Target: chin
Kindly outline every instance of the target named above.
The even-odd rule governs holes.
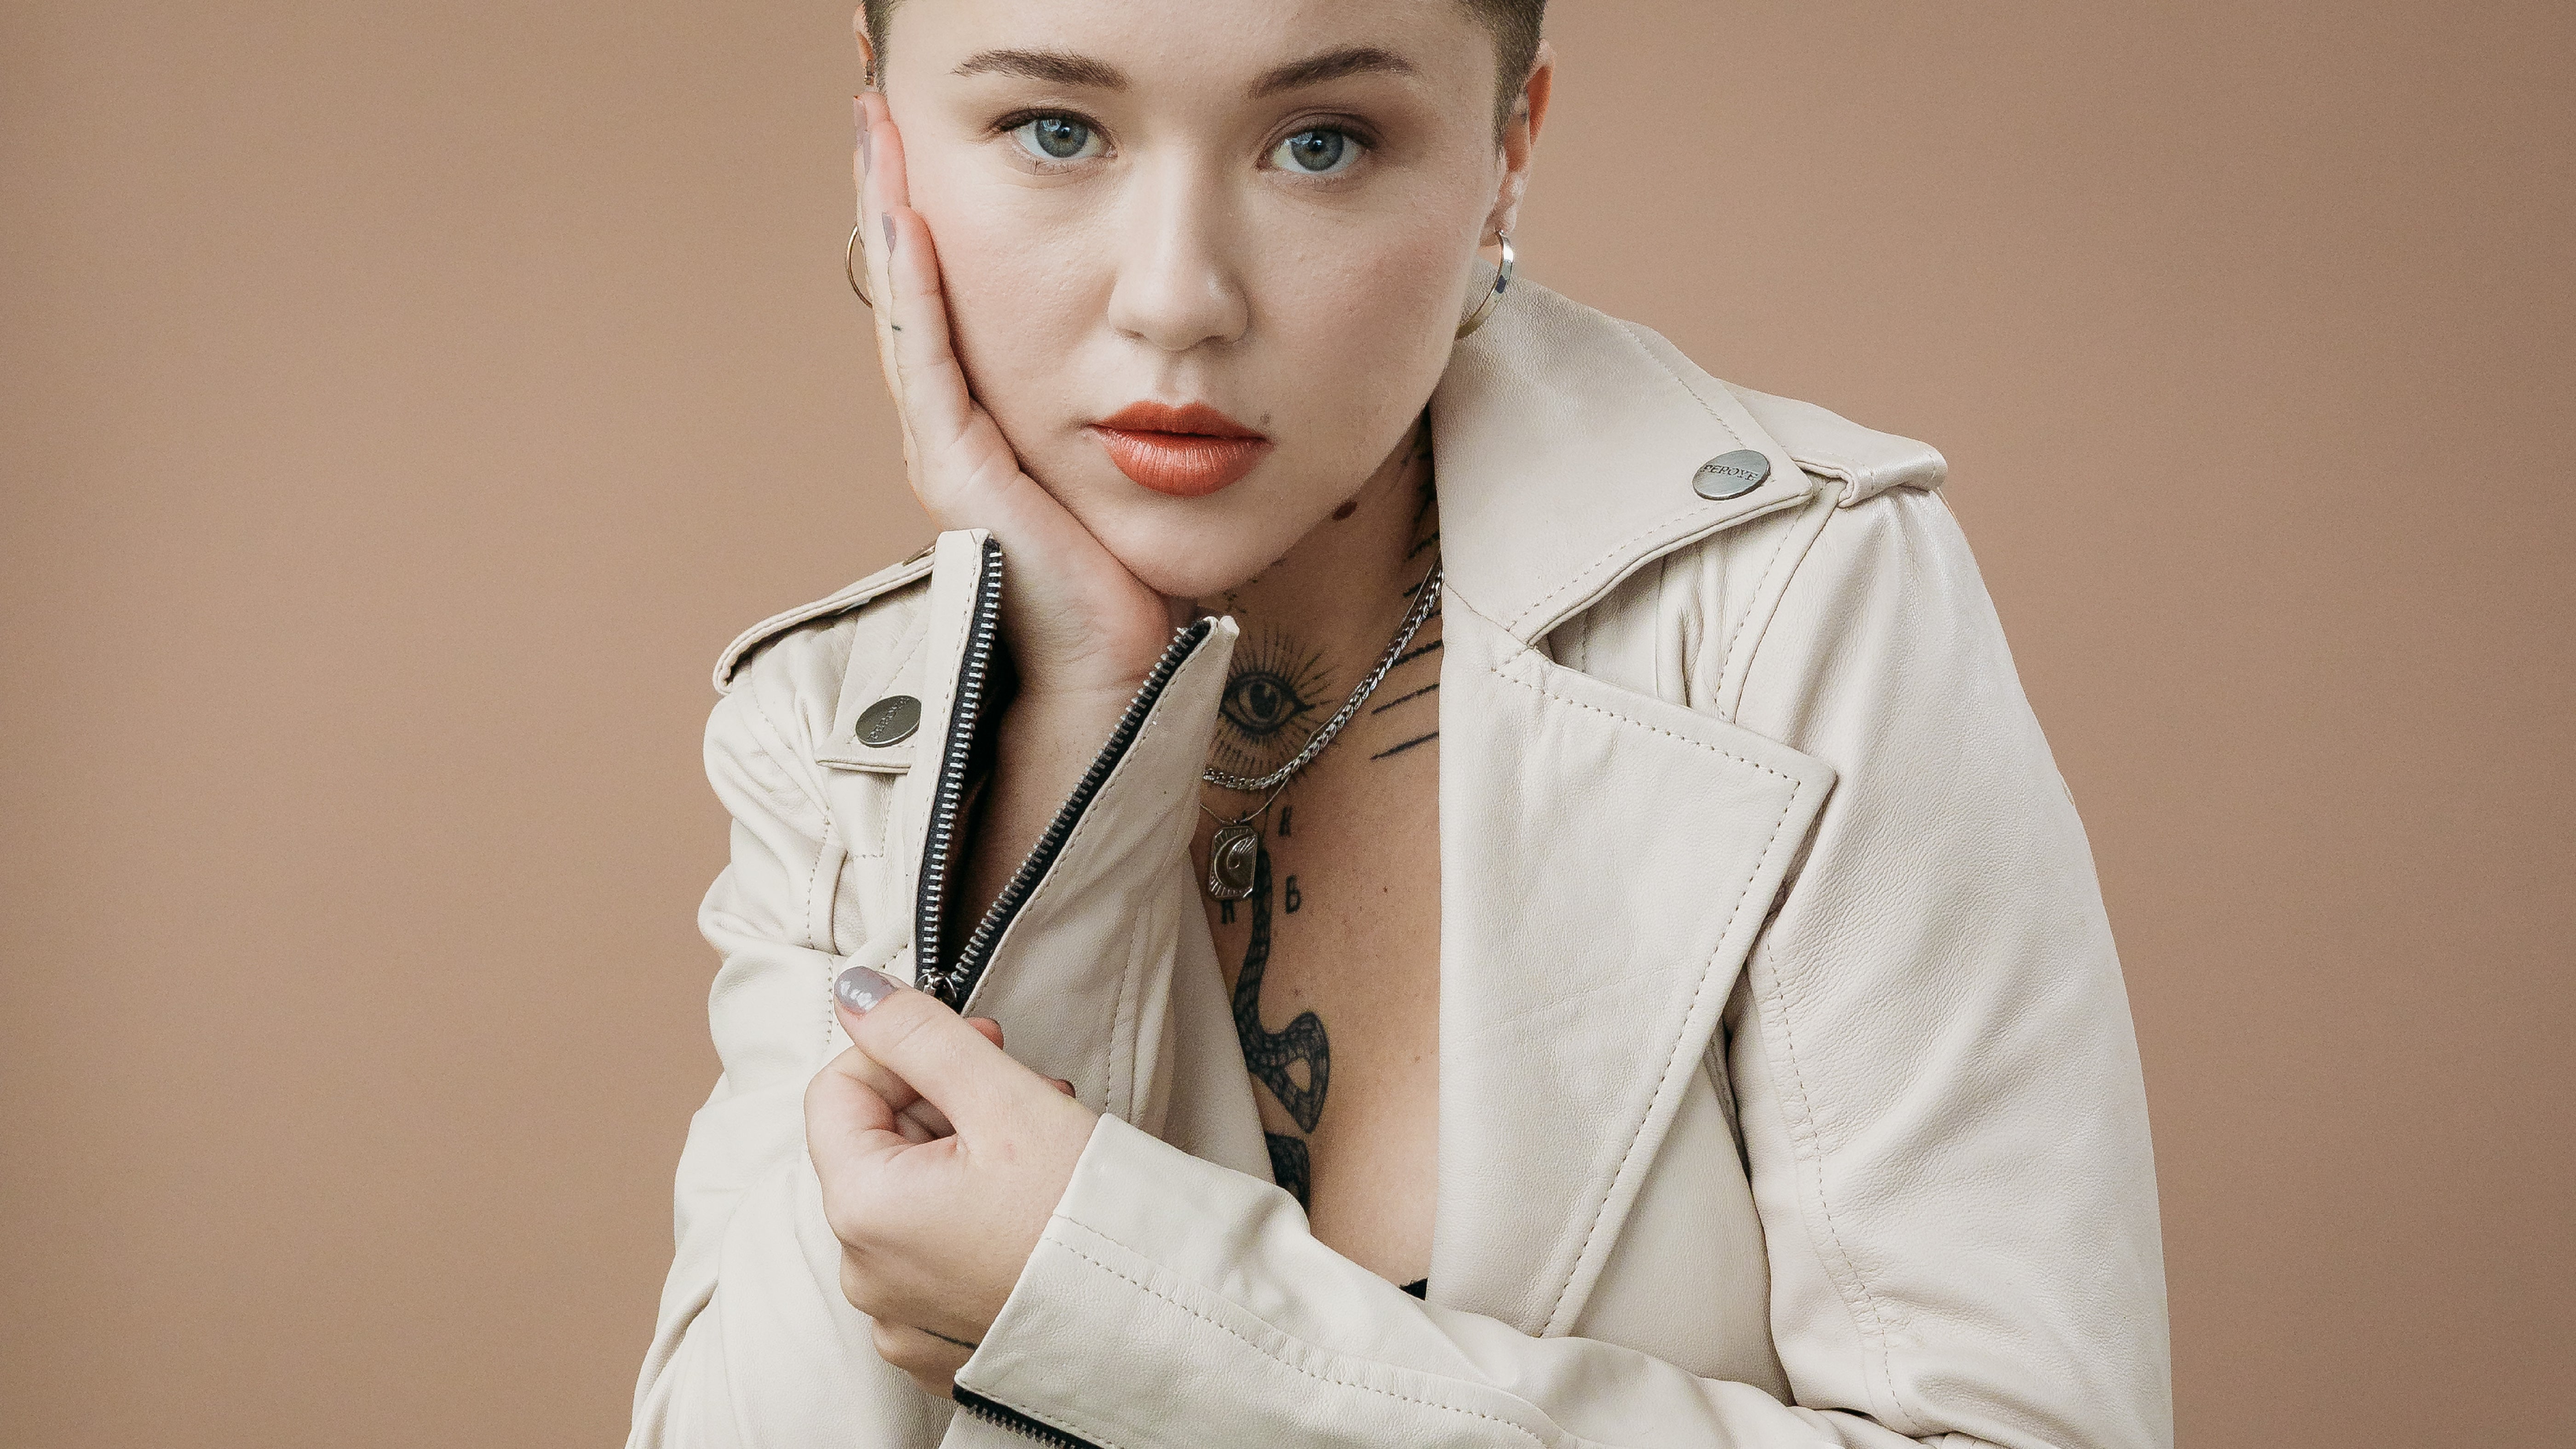
[[[1139,580],[1168,598],[1205,599],[1243,584],[1274,562],[1295,536],[1272,540],[1272,531],[1214,514],[1216,510],[1190,510],[1199,516],[1172,517],[1166,508],[1153,508],[1147,516],[1085,521],[1109,552]]]
[[[1169,598],[1205,599],[1232,589],[1253,578],[1273,560],[1269,557],[1235,556],[1222,545],[1233,540],[1206,539],[1207,547],[1175,546],[1160,542],[1130,545],[1109,543],[1111,554],[1144,584]]]
[[[1191,499],[1148,492],[1113,470],[1070,469],[1036,477],[1139,581],[1169,598],[1203,599],[1237,587],[1271,566],[1319,521],[1335,500],[1327,499],[1308,507],[1278,490],[1263,489],[1259,473],[1215,494]]]

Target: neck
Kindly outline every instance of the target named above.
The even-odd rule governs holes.
[[[1224,714],[1211,764],[1235,773],[1259,775],[1286,761],[1339,709],[1354,687],[1372,670],[1415,600],[1413,592],[1437,557],[1437,514],[1431,491],[1432,471],[1428,426],[1420,422],[1352,497],[1260,574],[1223,594],[1195,601],[1206,612],[1232,614],[1245,629],[1230,676]]]

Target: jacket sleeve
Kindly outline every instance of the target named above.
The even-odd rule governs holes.
[[[1830,517],[1783,594],[1745,686],[1738,722],[1831,764],[1839,781],[1747,965],[1732,1013],[1729,1068],[1772,1273],[1772,1329],[1791,1400],[1597,1340],[1528,1337],[1498,1320],[1419,1302],[1317,1242],[1287,1194],[1103,1119],[1009,1302],[959,1379],[959,1398],[987,1418],[1097,1446],[1573,1445],[2006,1449],[2160,1449],[2171,1444],[2161,1260],[2140,1075],[2122,986],[2081,829],[2022,693],[1964,541],[1938,498],[1899,491]]]
[[[629,1449],[825,1444],[918,1445],[936,1442],[954,1407],[924,1394],[875,1354],[868,1320],[847,1303],[838,1287],[839,1245],[826,1224],[804,1137],[803,1093],[814,1072],[843,1045],[830,1008],[829,984],[850,959],[833,954],[833,897],[841,855],[817,786],[795,767],[796,700],[774,678],[784,670],[754,667],[718,705],[708,725],[706,754],[711,783],[731,814],[731,859],[703,902],[699,924],[722,960],[710,994],[710,1019],[723,1074],[692,1122],[676,1175],[676,1249],[635,1402]]]

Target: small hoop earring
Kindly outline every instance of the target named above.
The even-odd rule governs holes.
[[[845,274],[854,293],[862,303],[868,305],[873,311],[873,302],[863,287],[857,274],[855,248],[864,227],[864,221],[853,226],[845,251]]]
[[[1479,330],[1493,315],[1514,278],[1516,267],[1516,256],[1508,232],[1497,232],[1501,259],[1496,278],[1490,290],[1475,309],[1458,327],[1455,337],[1461,341]]]

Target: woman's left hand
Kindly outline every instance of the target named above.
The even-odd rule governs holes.
[[[819,1176],[827,1221],[843,1246],[840,1281],[847,1300],[873,1319],[879,1354],[940,1398],[999,1312],[1060,1199],[1098,1118],[1063,1086],[1005,1055],[998,1042],[932,996],[855,967],[836,986],[836,1010],[854,1045],[818,1073],[805,1094],[808,1147]]]

